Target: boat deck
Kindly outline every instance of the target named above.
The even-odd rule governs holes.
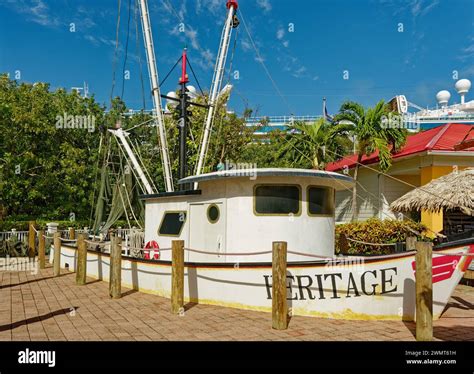
[[[75,286],[75,274],[63,269],[59,277],[53,277],[52,266],[34,275],[26,271],[2,271],[0,275],[0,341],[82,341],[86,340],[101,341],[163,341],[196,340],[206,341],[227,340],[263,341],[274,340],[298,340],[321,341],[325,340],[364,341],[394,340],[414,341],[415,323],[391,321],[348,321],[296,316],[292,318],[286,331],[271,330],[271,314],[205,305],[188,304],[182,316],[170,315],[170,300],[122,288],[123,298],[116,300],[108,299],[108,283],[88,278],[86,286]],[[474,340],[474,287],[458,285],[441,319],[433,322],[435,340],[461,341]]]

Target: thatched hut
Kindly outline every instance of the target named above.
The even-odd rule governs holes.
[[[447,234],[474,229],[474,168],[469,168],[462,171],[456,171],[436,179],[425,185],[417,188],[409,192],[393,202],[390,206],[391,210],[399,212],[422,211],[437,212],[444,212],[444,232]]]

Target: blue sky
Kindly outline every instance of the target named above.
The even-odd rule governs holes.
[[[242,23],[238,30],[232,67],[239,72],[240,79],[231,81],[235,87],[229,107],[239,113],[248,105],[262,115],[303,115],[320,114],[322,98],[327,97],[329,113],[335,112],[344,100],[354,100],[366,105],[372,105],[380,99],[389,99],[398,94],[405,94],[410,101],[422,106],[435,106],[435,93],[442,89],[450,89],[453,101],[459,101],[454,89],[453,71],[458,72],[459,78],[474,79],[474,0],[239,0],[240,9],[263,61],[259,60]],[[9,72],[11,77],[19,70],[22,82],[48,81],[53,88],[80,86],[84,80],[89,84],[89,89],[100,103],[109,104],[112,82],[115,36],[118,8],[118,0],[0,0],[0,72]],[[203,88],[209,88],[223,21],[225,17],[225,0],[149,0],[158,67],[162,79],[179,57],[184,44],[188,46],[190,58]],[[130,71],[130,79],[125,81],[124,99],[129,107],[140,110],[142,102],[139,56],[145,57],[140,25],[139,44],[137,49],[134,16],[132,11],[126,69]],[[122,69],[124,61],[129,0],[122,0],[115,94],[120,95],[122,88]],[[151,108],[147,65],[142,61],[143,76],[146,88],[146,107]],[[179,74],[177,70],[162,87],[163,93],[175,89]],[[281,98],[262,66],[262,61],[285,99]],[[183,33],[178,30],[181,21],[185,27]],[[228,63],[234,45],[233,38]],[[344,79],[344,71],[348,72],[348,79]]]

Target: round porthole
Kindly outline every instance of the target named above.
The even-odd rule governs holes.
[[[218,206],[214,204],[213,204],[209,206],[207,211],[207,215],[209,222],[213,224],[219,221],[220,213]]]

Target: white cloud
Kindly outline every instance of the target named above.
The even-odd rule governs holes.
[[[284,38],[285,34],[285,30],[282,28],[281,28],[277,30],[276,36],[278,40],[280,40]]]
[[[257,5],[265,11],[263,12],[269,12],[272,8],[272,4],[271,6],[270,0],[257,0]]]
[[[289,41],[283,41],[282,45],[286,48],[290,47],[289,46]]]
[[[55,16],[51,13],[49,8],[47,4],[41,0],[6,0],[5,5],[10,8],[17,13],[25,15],[28,20],[46,27],[56,27],[60,25],[59,18]]]

